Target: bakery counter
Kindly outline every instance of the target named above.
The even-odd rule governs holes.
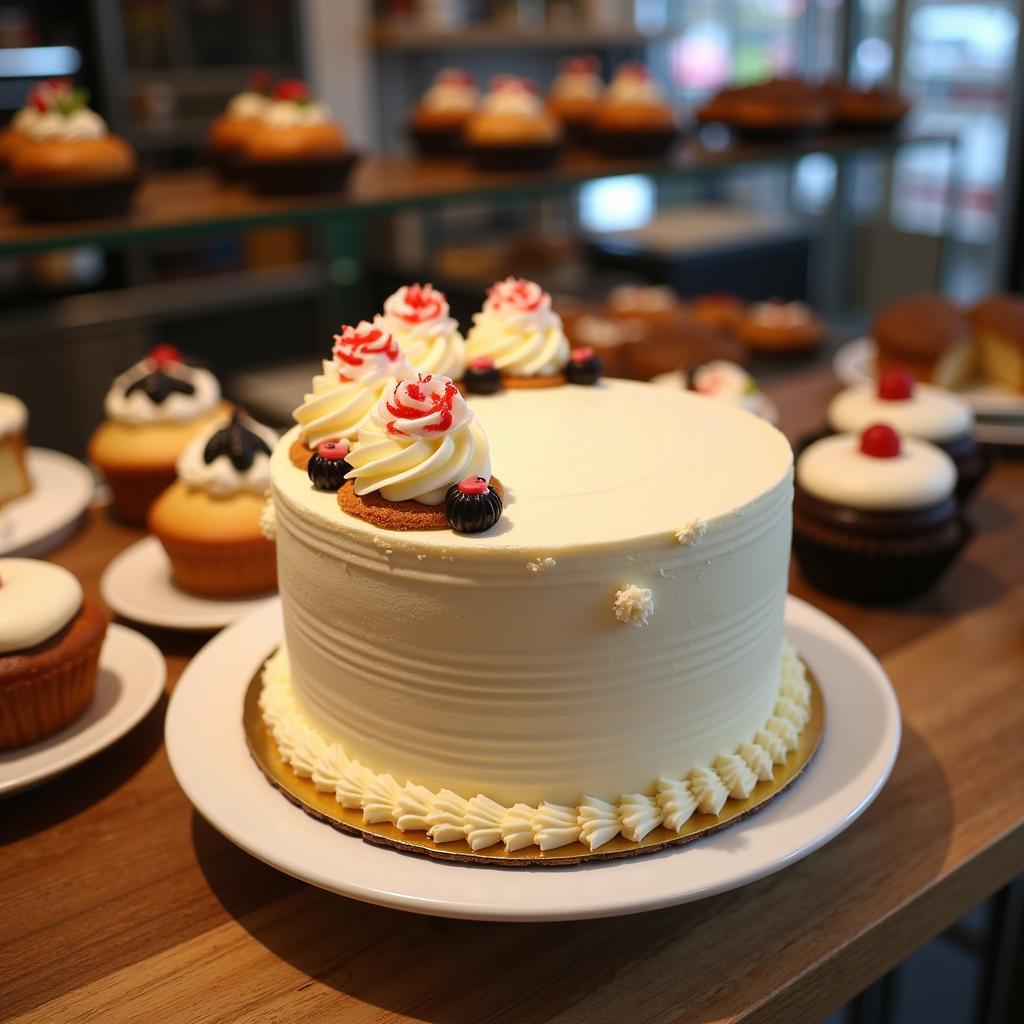
[[[899,695],[905,732],[893,775],[877,800],[849,830],[804,861],[753,885],[703,902],[622,919],[548,925],[495,925],[419,917],[352,902],[297,882],[243,853],[195,814],[171,774],[162,742],[163,701],[130,736],[68,774],[3,801],[0,954],[4,1017],[18,1022],[88,1020],[187,1020],[504,1021],[623,1020],[786,1022],[820,1020],[1024,869],[1024,702],[1019,685],[1024,669],[1024,461],[1002,460],[971,509],[977,536],[936,593],[900,609],[859,608],[816,594],[793,572],[792,588],[849,627],[881,658]],[[51,557],[79,575],[93,596],[108,559],[140,535],[94,510],[84,530]],[[815,370],[768,387],[791,438],[818,427],[835,382],[826,371]],[[202,641],[185,635],[153,633],[168,662],[170,688]]]

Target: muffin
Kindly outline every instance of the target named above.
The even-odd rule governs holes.
[[[756,139],[784,139],[824,129],[832,118],[832,108],[829,100],[813,87],[798,79],[780,78],[758,84],[724,91],[712,105],[713,119],[727,125],[741,135]],[[710,120],[709,111],[704,109],[701,120]]]
[[[694,322],[683,320],[673,327],[653,330],[644,338],[624,348],[620,355],[622,374],[633,379],[649,380],[667,373],[676,373],[682,369],[717,360],[727,360],[734,363],[745,362],[747,357],[741,346],[721,332]]]
[[[28,494],[32,488],[26,462],[28,413],[24,404],[16,396],[0,393],[0,510],[8,502]]]
[[[813,442],[797,458],[793,519],[793,549],[806,579],[825,593],[852,601],[881,604],[902,602],[928,591],[947,570],[969,537],[955,500],[956,470],[952,460],[940,449],[926,441],[901,437],[890,425],[878,423],[857,434],[838,434]]]
[[[219,384],[211,372],[185,363],[179,351],[164,344],[115,379],[105,398],[106,419],[89,440],[88,455],[110,488],[114,510],[122,521],[135,526],[144,526],[149,505],[176,479],[175,463],[192,438],[223,416],[226,407],[221,401]]]
[[[984,377],[989,381],[998,383],[1014,392],[1024,394],[1024,297],[1008,294],[993,294],[982,300],[967,315],[974,334],[977,362]]]
[[[958,478],[957,495],[962,501],[974,490],[990,469],[990,461],[973,438],[974,416],[964,400],[946,390],[925,384],[917,384],[908,370],[890,367],[880,375],[877,382],[852,385],[835,396],[827,409],[828,428],[837,433],[859,433],[874,422],[886,422],[903,435],[931,442],[946,452],[956,465]]]
[[[208,597],[240,597],[271,591],[276,585],[276,546],[263,534],[262,517],[270,485],[269,458],[279,438],[276,433],[236,409],[227,420],[222,419],[193,438],[177,461],[177,480],[157,498],[148,511],[148,528],[159,539],[168,556],[175,584],[188,591]]]
[[[659,88],[649,77],[646,68],[638,64],[622,64],[617,70],[594,113],[592,121],[592,135],[595,145],[608,155],[636,157],[661,157],[667,154],[678,134],[676,115]]]
[[[483,170],[512,171],[549,169],[556,160],[562,139],[561,123],[543,106],[533,82],[512,76],[495,76],[479,107],[465,123],[464,141],[477,166]]]
[[[952,389],[959,387],[971,373],[973,358],[971,325],[955,304],[942,296],[924,294],[911,296],[891,303],[884,307],[874,319],[871,330],[876,347],[876,373],[894,367],[908,369],[916,380]]]
[[[604,85],[599,73],[599,63],[596,57],[587,55],[570,58],[562,62],[559,72],[552,83],[547,96],[547,107],[561,122],[569,139],[579,144],[589,141],[591,130],[591,122],[602,97]]]
[[[678,326],[686,319],[685,308],[674,290],[666,285],[639,285],[627,284],[614,287],[609,293],[604,310],[605,316],[620,322],[633,322],[641,324],[647,331],[667,329]]]
[[[782,353],[803,351],[817,346],[823,341],[825,334],[824,325],[809,309],[804,303],[772,301],[751,304],[737,323],[735,330],[736,337],[750,348],[759,351]]]
[[[702,395],[740,407],[772,422],[776,420],[776,411],[773,404],[769,402],[761,391],[755,379],[738,363],[723,359],[714,359],[681,371],[683,386]]]
[[[0,186],[5,183],[8,175],[12,154],[19,144],[29,138],[29,127],[37,122],[44,114],[48,113],[51,104],[55,99],[67,97],[71,91],[70,82],[66,79],[53,79],[33,86],[30,91],[25,105],[15,113],[8,125],[0,133]]]
[[[424,285],[417,283],[401,287],[385,301],[383,313],[375,317],[374,323],[392,336],[414,371],[446,376],[456,380],[461,379],[466,366],[465,341],[454,318],[449,315],[449,305],[445,295],[428,283]]]
[[[735,331],[745,311],[745,304],[738,298],[728,293],[711,293],[692,299],[687,306],[687,311],[690,317],[698,323],[711,328],[729,333]]]
[[[431,86],[423,95],[413,111],[410,126],[410,132],[419,150],[426,155],[445,156],[455,154],[461,149],[464,129],[467,121],[478,105],[479,93],[472,75],[458,68],[446,68],[437,73]]]
[[[106,633],[107,618],[100,606],[85,598],[80,584],[70,572],[54,564],[31,559],[0,558],[0,750],[8,750],[40,741],[75,721],[86,711],[94,695],[101,647]]]
[[[260,128],[263,116],[270,101],[271,85],[270,76],[264,71],[252,73],[248,88],[232,97],[228,103],[226,110],[212,124],[208,134],[207,145],[211,160],[223,179],[229,181],[238,180],[243,177],[243,154],[247,143],[254,132]]]
[[[332,120],[329,109],[322,103],[314,100],[307,85],[298,79],[279,82],[262,113],[259,125],[249,134],[242,151],[244,174],[257,191],[268,194],[289,195],[317,194],[342,190],[356,158],[341,126]]]
[[[136,153],[126,141],[110,133],[104,120],[86,106],[86,92],[77,89],[49,94],[46,109],[28,123],[23,139],[11,150],[6,188],[8,198],[26,219],[46,221],[69,220],[116,216],[127,212],[139,178]]]

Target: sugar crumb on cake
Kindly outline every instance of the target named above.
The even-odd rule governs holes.
[[[555,567],[557,563],[553,557],[541,557],[527,562],[526,567],[531,573],[536,574],[542,573],[544,570]]]
[[[630,584],[616,592],[613,608],[616,619],[624,624],[646,625],[654,610],[653,595],[649,588],[641,588],[634,584]]]
[[[677,543],[684,545],[693,543],[700,539],[706,531],[707,526],[704,520],[696,519],[675,530],[674,537]]]

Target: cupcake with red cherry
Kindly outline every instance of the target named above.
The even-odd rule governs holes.
[[[599,62],[595,56],[586,55],[570,58],[564,61],[548,92],[547,107],[561,121],[569,139],[576,142],[585,142],[589,139],[592,119],[600,103],[604,87],[599,71]]]
[[[934,586],[956,558],[969,536],[955,496],[956,468],[948,455],[932,443],[899,434],[890,424],[873,423],[859,433],[833,435],[811,443],[797,458],[793,520],[793,549],[806,580],[824,592],[847,600],[875,604],[897,603],[919,596]]]
[[[410,132],[420,152],[430,156],[444,156],[456,154],[462,147],[463,131],[468,120],[476,109],[480,98],[474,77],[468,72],[458,68],[445,68],[437,73],[430,88],[424,93],[412,113]]]
[[[990,459],[973,438],[974,417],[970,406],[959,396],[943,388],[916,382],[908,369],[893,366],[882,371],[876,381],[852,385],[835,395],[828,408],[828,425],[831,431],[857,433],[876,421],[887,422],[902,434],[936,444],[951,457],[957,469],[957,496],[964,501],[992,468]]]
[[[560,122],[544,105],[533,82],[516,76],[503,75],[492,78],[489,89],[478,108],[465,123],[464,141],[477,166],[482,170],[507,171],[543,170],[552,167],[558,155],[563,135]]]
[[[402,351],[414,371],[442,375],[458,380],[462,378],[466,365],[465,342],[456,320],[450,316],[449,304],[445,294],[429,284],[414,283],[400,288],[385,301],[383,313],[375,317],[374,324],[390,334]]]
[[[724,359],[715,359],[688,369],[681,370],[684,387],[699,394],[743,408],[773,423],[777,421],[778,412],[774,404],[763,394],[754,378],[740,364]]]
[[[270,75],[264,69],[252,73],[247,88],[231,97],[225,110],[211,125],[208,136],[207,145],[210,157],[220,176],[227,181],[237,180],[243,177],[243,153],[250,138],[261,126],[263,116],[270,101],[272,83]]]
[[[661,157],[666,155],[675,141],[678,134],[676,114],[660,89],[654,82],[643,65],[628,63],[619,67],[594,112],[592,123],[593,142],[606,154],[614,156],[647,157]]]

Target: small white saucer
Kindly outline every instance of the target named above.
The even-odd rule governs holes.
[[[84,715],[61,731],[33,745],[0,753],[0,794],[9,794],[57,775],[105,749],[131,730],[153,707],[163,692],[166,676],[166,663],[160,651],[149,639],[122,625],[110,624],[101,652],[99,672],[94,699]]]
[[[72,533],[93,499],[95,492],[95,483],[92,473],[83,463],[64,453],[41,448],[28,448],[27,466],[33,489],[28,495],[14,500],[0,508],[0,555],[37,556],[57,546]]]
[[[282,871],[327,890],[359,900],[430,915],[480,920],[547,921],[606,917],[645,911],[697,900],[748,884],[797,862],[849,827],[875,798],[890,774],[900,742],[900,710],[884,670],[860,641],[831,618],[797,598],[786,599],[786,634],[815,673],[825,700],[826,724],[820,748],[801,778],[763,810],[699,841],[655,854],[555,868],[513,870],[473,866],[395,852],[340,833],[306,815],[270,785],[249,754],[242,724],[243,697],[255,672],[280,641],[283,627],[278,599],[212,639],[189,664],[175,688],[168,709],[165,732],[169,760],[180,785],[200,815],[245,851]]]
[[[117,614],[143,624],[181,631],[217,631],[247,615],[273,597],[272,592],[255,597],[215,599],[191,594],[177,587],[173,581],[169,560],[158,538],[149,536],[131,545],[112,560],[104,571],[100,583],[101,594],[105,603]]]
[[[777,425],[779,413],[776,404],[766,395],[762,393],[757,409],[750,410],[773,425]],[[668,372],[651,378],[650,383],[661,388],[682,390],[679,371]]]

